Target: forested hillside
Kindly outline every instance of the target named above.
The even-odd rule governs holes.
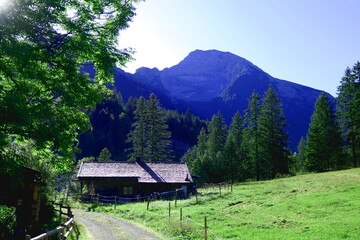
[[[138,98],[130,97],[125,105],[122,98],[118,92],[114,91],[105,97],[101,104],[97,104],[95,108],[89,113],[92,129],[81,133],[78,138],[79,140],[78,146],[82,152],[77,154],[77,158],[92,157],[97,158],[104,147],[110,151],[112,160],[119,161],[128,161],[128,152],[125,150],[130,148],[131,144],[126,141],[131,130],[132,125],[135,121],[134,116],[134,112],[136,109]],[[174,160],[178,161],[187,150],[196,143],[197,136],[202,128],[206,128],[206,122],[195,116],[189,111],[180,114],[177,110],[162,109],[166,123],[171,134],[170,138],[171,142],[169,148],[174,154]]]

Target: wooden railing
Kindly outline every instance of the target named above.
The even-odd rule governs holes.
[[[67,221],[54,229],[49,231],[45,233],[43,233],[37,236],[32,238],[30,235],[26,235],[26,240],[36,240],[47,239],[50,237],[55,235],[57,240],[65,240],[70,234],[73,229],[74,218],[71,209],[71,207],[64,205],[61,203],[56,203],[53,201],[51,201],[53,206],[59,206],[59,209],[53,209],[58,212],[59,212],[60,218],[60,220],[62,215],[68,216],[67,217]],[[68,210],[65,212],[61,211],[64,209]]]

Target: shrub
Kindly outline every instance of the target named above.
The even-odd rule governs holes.
[[[9,207],[2,205],[0,205],[0,239],[12,239],[13,233],[14,235],[14,231],[16,224],[16,220],[15,207]]]

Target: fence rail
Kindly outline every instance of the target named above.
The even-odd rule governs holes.
[[[64,205],[61,203],[57,203],[54,201],[49,201],[51,202],[53,206],[59,206],[59,209],[53,209],[58,212],[59,212],[60,220],[62,215],[63,215],[67,216],[67,220],[65,223],[61,223],[61,225],[45,233],[43,233],[37,236],[32,238],[30,235],[26,235],[26,240],[36,240],[47,239],[52,236],[56,235],[57,236],[56,240],[65,240],[70,234],[73,229],[74,218],[70,206]],[[68,210],[65,212],[61,211],[64,209]]]
[[[136,201],[142,202],[140,201],[154,200],[160,199],[168,197],[168,198],[180,196],[181,194],[179,193],[183,193],[183,191],[180,187],[180,189],[176,189],[171,191],[161,192],[154,192],[154,193],[147,196],[140,196],[140,195],[136,197],[121,197],[113,195],[114,196],[108,196],[97,194],[91,194],[83,195],[81,196],[85,202],[88,201],[88,202],[107,203],[111,204],[120,203],[124,203]]]

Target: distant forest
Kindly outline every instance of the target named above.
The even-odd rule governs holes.
[[[125,104],[120,93],[114,90],[104,98],[101,104],[97,104],[95,108],[89,113],[90,117],[91,129],[80,134],[78,138],[79,142],[77,147],[82,151],[77,154],[77,159],[81,159],[85,157],[92,157],[96,160],[104,148],[108,149],[111,155],[111,160],[116,161],[128,161],[128,153],[126,149],[131,148],[131,143],[127,143],[126,141],[131,130],[132,125],[135,121],[134,114],[139,99],[130,97]],[[173,153],[173,161],[179,161],[185,152],[191,147],[197,143],[197,137],[201,129],[207,127],[207,122],[193,115],[189,110],[184,113],[180,113],[175,110],[162,109],[168,129],[171,133],[171,141],[170,148]]]
[[[320,94],[317,100],[307,136],[303,137],[299,143],[297,152],[292,153],[288,145],[289,137],[284,130],[287,125],[281,102],[277,93],[271,85],[266,93],[260,97],[255,90],[248,102],[248,107],[243,114],[238,112],[233,117],[231,124],[227,126],[221,112],[216,113],[209,122],[202,120],[190,112],[180,113],[175,110],[163,109],[153,93],[155,110],[162,122],[158,127],[158,135],[164,130],[164,141],[169,141],[164,146],[171,154],[162,156],[159,161],[180,161],[187,162],[192,173],[200,177],[200,181],[207,182],[260,180],[268,179],[310,171],[320,172],[360,166],[359,105],[358,75],[360,64],[356,63],[352,69],[347,69],[339,87],[339,95],[335,103],[324,93]],[[135,145],[145,136],[138,136],[136,129],[143,127],[141,121],[149,121],[142,117],[147,112],[151,111],[144,106],[151,101],[151,95],[147,101],[143,97],[139,99],[130,97],[125,104],[121,95],[114,90],[104,98],[101,104],[91,111],[90,118],[92,129],[80,134],[78,138],[81,152],[77,154],[77,159],[88,158],[95,160],[102,160],[123,161],[134,160],[137,155]],[[143,103],[144,111],[139,109]],[[141,155],[141,159],[149,159]],[[167,132],[171,133],[168,137]]]

